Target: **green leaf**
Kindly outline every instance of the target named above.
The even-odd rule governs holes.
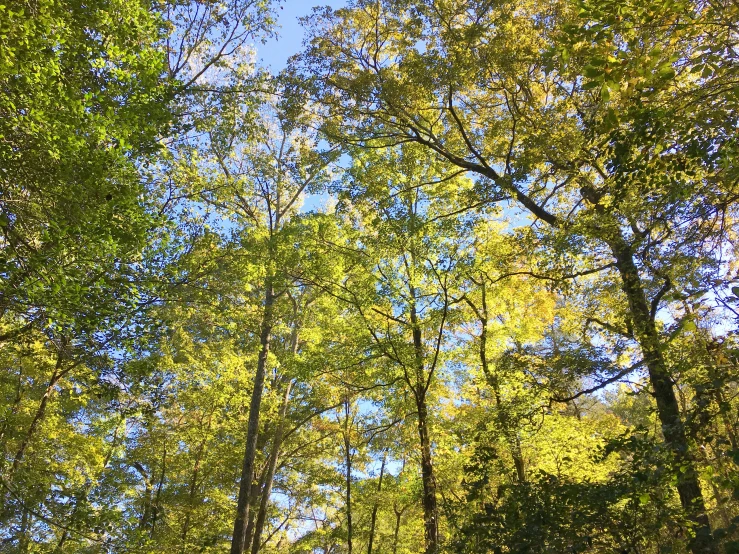
[[[601,97],[602,101],[607,102],[609,101],[610,97],[610,91],[608,87],[607,87],[605,83],[601,88]]]
[[[604,74],[603,67],[589,65],[584,68],[583,75],[591,79],[596,78],[601,76]]]
[[[657,73],[661,78],[666,79],[671,79],[675,77],[675,72],[670,62],[666,62],[657,68]]]

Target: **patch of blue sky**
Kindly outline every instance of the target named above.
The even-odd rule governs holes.
[[[267,68],[273,73],[277,73],[286,67],[289,57],[300,52],[303,46],[305,31],[299,21],[302,17],[309,16],[314,7],[325,6],[337,9],[345,6],[347,0],[324,0],[320,2],[314,2],[303,0],[283,0],[278,9],[278,22],[279,28],[277,36],[268,40],[265,44],[256,45],[257,57],[260,66]],[[323,211],[330,209],[334,202],[333,196],[327,192],[322,192],[317,194],[305,193],[300,212]]]
[[[317,2],[302,0],[283,0],[278,9],[278,36],[269,40],[264,45],[257,45],[257,57],[260,61],[260,65],[268,68],[275,73],[285,68],[289,57],[299,52],[302,48],[305,32],[299,21],[303,17],[310,15],[314,7],[327,6],[336,9],[346,6],[346,0],[325,0]]]

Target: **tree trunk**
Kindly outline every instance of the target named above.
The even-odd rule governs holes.
[[[264,488],[266,480],[269,460],[265,460],[265,463],[260,473],[255,466],[249,500],[249,516],[244,539],[244,551],[250,550],[253,540],[255,525],[260,497],[261,492]],[[267,433],[265,432],[258,435],[257,446],[257,450],[262,450],[265,446],[266,439],[264,439]]]
[[[427,420],[428,416],[425,395],[417,403],[418,415],[418,428],[421,450],[421,464],[423,488],[423,498],[424,520],[426,547],[425,554],[436,554],[438,550],[438,514],[436,494],[436,484],[431,455],[431,448]]]
[[[519,483],[526,483],[526,472],[525,463],[522,452],[521,447],[520,440],[516,436],[512,445],[512,453],[517,479]]]
[[[387,450],[385,450],[381,465],[377,491],[378,497],[375,501],[371,515],[370,529],[369,534],[368,547],[367,554],[372,554],[377,514],[379,506],[379,495],[382,489],[382,483],[387,457]]]
[[[260,500],[260,504],[254,527],[254,533],[251,550],[252,554],[258,554],[261,547],[261,539],[266,518],[266,513],[268,506],[277,465],[284,432],[284,425],[293,381],[289,381],[286,386],[282,404],[281,403],[279,414],[279,421],[275,433],[273,444],[268,463],[267,472]]]
[[[694,463],[690,454],[688,441],[680,415],[678,403],[673,387],[672,381],[662,352],[660,340],[633,256],[633,252],[618,230],[608,242],[616,259],[616,265],[622,279],[622,288],[627,296],[636,340],[640,345],[648,371],[664,438],[675,459],[677,467],[677,488],[682,506],[688,518],[694,525],[695,537],[691,544],[691,550],[694,554],[719,553],[713,537]]]
[[[261,349],[259,354],[250,406],[245,451],[241,475],[236,515],[230,552],[234,554],[244,554],[246,534],[249,518],[249,507],[251,496],[252,480],[256,455],[259,424],[259,419],[267,361],[270,348],[271,333],[273,321],[274,292],[272,279],[268,277],[265,284],[265,297],[264,312],[261,325],[260,340]]]
[[[18,553],[24,553],[28,552],[29,542],[29,533],[30,521],[28,510],[24,507],[22,512],[22,516],[20,528],[19,533],[19,540]]]
[[[161,494],[165,478],[167,459],[166,460],[167,452],[167,445],[165,440],[163,447],[162,465],[154,502],[152,508],[152,512],[150,536],[153,538],[154,530],[160,514]]]
[[[286,417],[293,381],[287,380],[283,401],[280,407],[272,448],[260,487],[261,492],[259,510],[254,522],[250,521],[251,529],[247,532],[246,543],[251,545],[252,554],[258,554],[262,544],[262,536],[268,507],[277,466],[285,428]],[[297,304],[292,300],[296,318],[291,335],[291,350],[293,358],[297,355],[299,347],[299,324],[297,320]]]
[[[413,389],[418,415],[418,427],[421,455],[421,468],[423,488],[423,500],[425,540],[426,545],[425,554],[438,554],[438,514],[436,494],[436,484],[432,461],[431,444],[428,427],[428,412],[426,398],[427,381],[424,369],[424,357],[422,335],[418,320],[415,302],[411,305],[411,315],[416,381]],[[415,300],[415,289],[410,292]]]
[[[145,489],[142,510],[142,514],[139,523],[139,529],[143,531],[147,528],[150,519],[152,502],[152,485],[151,480],[148,474],[141,464],[135,463],[132,465],[137,469],[144,479]]]
[[[186,513],[182,528],[181,537],[183,545],[183,550],[186,546],[186,541],[195,500],[195,495],[197,488],[197,480],[200,469],[201,460],[204,450],[206,439],[203,439],[198,449],[194,465],[192,477],[189,488],[188,500]]]
[[[353,548],[352,542],[353,538],[351,494],[351,476],[352,466],[351,445],[349,431],[350,405],[348,392],[344,403],[345,413],[343,438],[344,442],[345,462],[346,501],[347,527],[347,542],[348,554],[352,554]]]
[[[521,483],[526,481],[525,464],[521,449],[520,441],[516,429],[511,429],[512,425],[510,419],[503,409],[498,377],[490,369],[487,357],[487,329],[488,323],[487,292],[484,277],[480,284],[481,292],[481,309],[478,309],[468,298],[467,303],[473,310],[481,325],[479,356],[482,370],[487,381],[494,393],[497,411],[496,415],[502,431],[509,445],[509,449],[514,463],[517,481]]]
[[[401,518],[407,506],[403,507],[402,509],[398,510],[397,503],[394,503],[393,508],[396,518],[394,530],[393,541],[393,554],[397,554],[397,551],[399,539],[399,533],[401,522]]]
[[[257,499],[255,494],[253,494],[254,490],[254,486],[252,486],[251,497],[249,500],[250,511],[244,539],[244,549],[246,552],[247,545],[251,545],[254,532],[256,514],[255,512]],[[259,490],[261,490],[263,482],[262,475],[259,480],[258,485]]]
[[[12,482],[12,478],[19,466],[24,456],[26,450],[39,425],[43,421],[47,407],[56,386],[61,379],[71,368],[64,370],[62,368],[64,358],[63,353],[63,349],[60,349],[57,358],[56,364],[50,380],[32,421],[14,457],[9,474],[6,478],[9,482]]]

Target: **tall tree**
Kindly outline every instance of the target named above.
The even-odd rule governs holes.
[[[450,279],[458,259],[464,226],[453,217],[456,212],[450,196],[461,181],[439,179],[436,166],[415,146],[410,145],[374,155],[365,153],[358,155],[350,173],[352,184],[345,196],[361,215],[361,227],[373,236],[372,247],[361,238],[361,251],[365,252],[364,265],[370,273],[354,284],[350,278],[339,285],[335,292],[358,311],[374,343],[373,350],[394,365],[412,397],[417,418],[418,446],[421,465],[426,552],[438,552],[441,541],[436,478],[434,470],[431,433],[432,411],[430,400],[434,392],[435,376],[444,359],[445,340],[454,299],[450,295]]]
[[[231,551],[241,554],[251,541],[248,535],[250,506],[253,502],[253,484],[263,390],[269,362],[274,326],[279,324],[283,309],[277,302],[285,303],[296,280],[292,273],[298,254],[292,247],[298,227],[294,223],[305,192],[317,190],[325,179],[334,151],[321,152],[315,134],[311,134],[303,114],[290,114],[288,106],[280,106],[272,96],[272,103],[265,102],[253,113],[238,98],[222,102],[218,119],[208,118],[199,124],[209,137],[204,148],[195,142],[180,163],[180,173],[191,173],[188,193],[207,205],[214,206],[232,220],[245,243],[259,256],[255,271],[255,289],[260,296],[258,330],[259,351],[250,405],[245,447]]]
[[[672,102],[684,83],[690,84],[689,71],[674,72],[677,52],[699,48],[691,34],[637,32],[633,48],[617,46],[618,54],[666,70],[640,76],[636,93],[611,94],[611,81],[602,86],[580,76],[592,74],[586,60],[571,58],[564,65],[550,54],[562,45],[561,30],[578,23],[572,6],[562,2],[489,6],[488,2],[373,2],[359,0],[342,10],[315,13],[311,46],[302,59],[328,116],[325,129],[329,137],[372,148],[412,142],[423,146],[450,164],[449,172],[464,170],[478,177],[481,200],[502,194],[568,241],[585,240],[592,252],[601,249],[619,278],[631,336],[639,345],[647,365],[666,441],[676,460],[677,487],[681,502],[696,531],[693,552],[716,552],[701,490],[655,318],[668,290],[680,287],[665,268],[668,260],[683,259],[687,250],[720,241],[723,216],[734,193],[725,189],[718,159],[728,160],[732,148],[720,148],[717,160],[691,152],[716,148],[717,143],[659,130],[661,120],[686,116]],[[652,141],[636,147],[632,142],[632,129],[644,129]],[[666,257],[665,262],[651,263],[656,248]],[[706,258],[699,271],[708,273],[714,262]],[[731,144],[730,136],[718,134],[714,141]],[[629,113],[614,126],[613,113]],[[641,97],[649,98],[649,108],[642,109]]]

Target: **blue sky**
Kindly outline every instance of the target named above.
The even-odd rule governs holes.
[[[262,60],[262,64],[270,67],[275,72],[281,70],[285,65],[289,56],[296,53],[301,49],[304,32],[297,19],[310,14],[313,6],[327,6],[338,8],[345,6],[345,0],[284,0],[278,7],[279,36],[278,40],[271,40],[265,45],[257,44],[257,56]]]
[[[270,68],[273,74],[284,68],[290,56],[300,51],[305,33],[299,22],[299,18],[310,14],[314,6],[329,6],[335,9],[342,7],[346,4],[346,0],[283,0],[278,6],[278,38],[270,40],[265,45],[255,44],[260,65]],[[328,193],[316,194],[306,194],[303,202],[302,211],[318,210],[323,208],[329,198]]]

